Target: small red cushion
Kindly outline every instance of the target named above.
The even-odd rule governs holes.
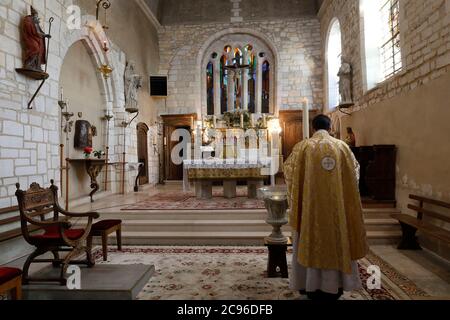
[[[22,272],[20,269],[13,268],[9,268],[5,267],[6,268],[1,267],[3,268],[0,268],[0,284],[4,284],[9,281],[17,277],[21,276]]]
[[[92,227],[92,231],[101,231],[109,229],[118,225],[122,224],[122,220],[105,220],[94,223]]]
[[[61,239],[61,238],[58,227],[51,227],[44,230],[46,230],[44,234],[40,235],[35,235],[31,237],[35,239],[48,240],[54,240]],[[76,240],[82,237],[84,233],[84,229],[70,229],[65,231],[65,235],[71,240]]]

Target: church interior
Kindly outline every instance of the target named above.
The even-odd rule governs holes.
[[[450,0],[7,0],[1,0],[0,13],[0,300],[305,300],[309,299],[290,286],[295,250],[289,221],[290,205],[283,165],[299,144],[315,136],[314,118],[326,114],[331,121],[330,135],[344,143],[357,161],[363,224],[368,245],[367,256],[357,261],[361,289],[342,293],[341,300],[450,300],[450,107]],[[333,170],[337,161],[325,157],[321,167]],[[337,195],[330,189],[330,199]]]

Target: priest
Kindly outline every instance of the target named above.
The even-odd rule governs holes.
[[[345,291],[352,291],[362,288],[357,261],[366,256],[368,249],[361,202],[358,186],[359,165],[347,144],[330,136],[331,119],[324,115],[319,115],[313,121],[314,136],[298,144],[284,165],[284,172],[287,185],[290,210],[290,222],[293,232],[294,247],[293,269],[290,280],[291,288],[312,299],[338,300]]]

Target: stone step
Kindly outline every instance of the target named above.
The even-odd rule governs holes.
[[[200,232],[169,232],[165,231],[153,232],[131,232],[127,231],[122,233],[122,240],[124,245],[237,245],[261,245],[265,237],[270,234],[267,232],[241,232],[235,231],[223,232],[210,232],[206,231]],[[369,244],[386,244],[397,243],[401,235],[401,231],[368,231],[367,233]],[[115,240],[115,234],[113,234],[110,239]]]
[[[212,211],[200,210],[155,210],[153,211],[118,211],[106,212],[102,211],[100,214],[102,219],[140,220],[215,220],[262,220],[266,218],[267,214],[267,210],[216,210]]]
[[[123,231],[139,232],[176,231],[200,232],[207,231],[263,231],[270,231],[271,227],[263,219],[253,220],[127,220],[123,220]],[[367,231],[400,230],[400,227],[397,221],[393,219],[365,219],[365,223]],[[286,231],[290,230],[287,225],[282,228]]]

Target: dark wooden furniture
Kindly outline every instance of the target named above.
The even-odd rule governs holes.
[[[194,125],[194,123],[197,119],[197,114],[188,114],[184,115],[161,115],[164,125],[164,150],[163,154],[164,172],[164,180],[170,180],[179,181],[183,180],[183,164],[178,165],[174,164],[171,158],[171,153],[174,147],[180,143],[180,141],[171,141],[171,138],[174,131],[178,129],[182,129],[191,130]]]
[[[0,267],[0,294],[2,294],[10,292],[12,300],[22,300],[22,270],[14,268]]]
[[[282,128],[282,153],[285,162],[292,152],[293,148],[300,142],[303,140],[303,110],[287,110],[285,111],[280,111],[279,114],[280,124]],[[312,128],[312,120],[317,115],[316,111],[310,111],[310,128]]]
[[[118,249],[120,252],[122,249],[122,239],[121,234],[122,220],[104,220],[98,222],[93,225],[88,239],[88,246],[92,248],[93,237],[102,237],[102,244],[103,260],[107,262],[108,246],[108,236],[116,231],[116,234]]]
[[[98,218],[99,214],[94,212],[84,213],[74,213],[68,212],[61,208],[58,203],[58,190],[52,179],[50,188],[46,189],[40,187],[38,183],[33,183],[27,191],[22,191],[19,184],[16,185],[17,188],[16,195],[18,201],[21,221],[21,227],[23,236],[28,243],[37,249],[29,256],[24,265],[22,283],[27,284],[32,281],[41,282],[58,282],[62,285],[66,284],[65,274],[69,264],[85,264],[89,267],[95,265],[91,256],[91,248],[87,247],[85,243],[90,232],[93,220]],[[52,263],[54,267],[60,267],[60,277],[49,279],[29,278],[29,268],[32,263]],[[88,218],[87,226],[83,229],[72,229],[70,223],[67,218]],[[54,259],[36,259],[41,256],[48,252],[52,252]],[[75,261],[73,260],[83,252],[86,252],[86,260],[82,261]],[[29,225],[40,228],[43,232],[38,233],[30,232]],[[60,259],[59,252],[69,252],[64,258]],[[46,220],[46,216],[52,214],[53,216],[51,220]],[[66,216],[61,220],[60,215]],[[39,217],[39,222],[36,218]]]
[[[439,213],[431,209],[425,208],[425,205],[432,206],[438,208],[450,209],[450,203],[447,203],[414,195],[410,195],[409,198],[418,202],[418,204],[409,204],[408,208],[417,212],[417,217],[405,214],[395,214],[391,216],[400,222],[403,232],[403,236],[398,248],[401,250],[422,250],[417,240],[417,236],[416,235],[417,231],[421,232],[429,236],[437,239],[450,246],[450,231],[432,224],[430,221],[425,221],[423,217],[428,217],[437,221],[441,221],[445,223],[450,223],[450,216]]]
[[[89,195],[91,199],[91,202],[94,202],[93,195],[98,191],[100,187],[98,182],[97,181],[98,176],[101,172],[106,164],[106,159],[93,159],[87,158],[89,159],[67,159],[68,162],[72,164],[78,164],[80,163],[85,165],[85,169],[91,180],[91,186],[90,184],[91,189],[93,189]]]
[[[395,193],[396,181],[396,146],[392,145],[376,145],[372,146],[352,147],[352,150],[361,167],[360,178],[360,193],[363,198],[369,198],[373,200],[382,201],[388,200],[395,201],[396,197]]]
[[[268,247],[269,253],[267,272],[267,276],[270,278],[278,278],[276,277],[289,278],[287,259],[286,254],[288,247],[292,247],[292,240],[289,236],[287,244],[272,244],[265,241],[265,246]]]

